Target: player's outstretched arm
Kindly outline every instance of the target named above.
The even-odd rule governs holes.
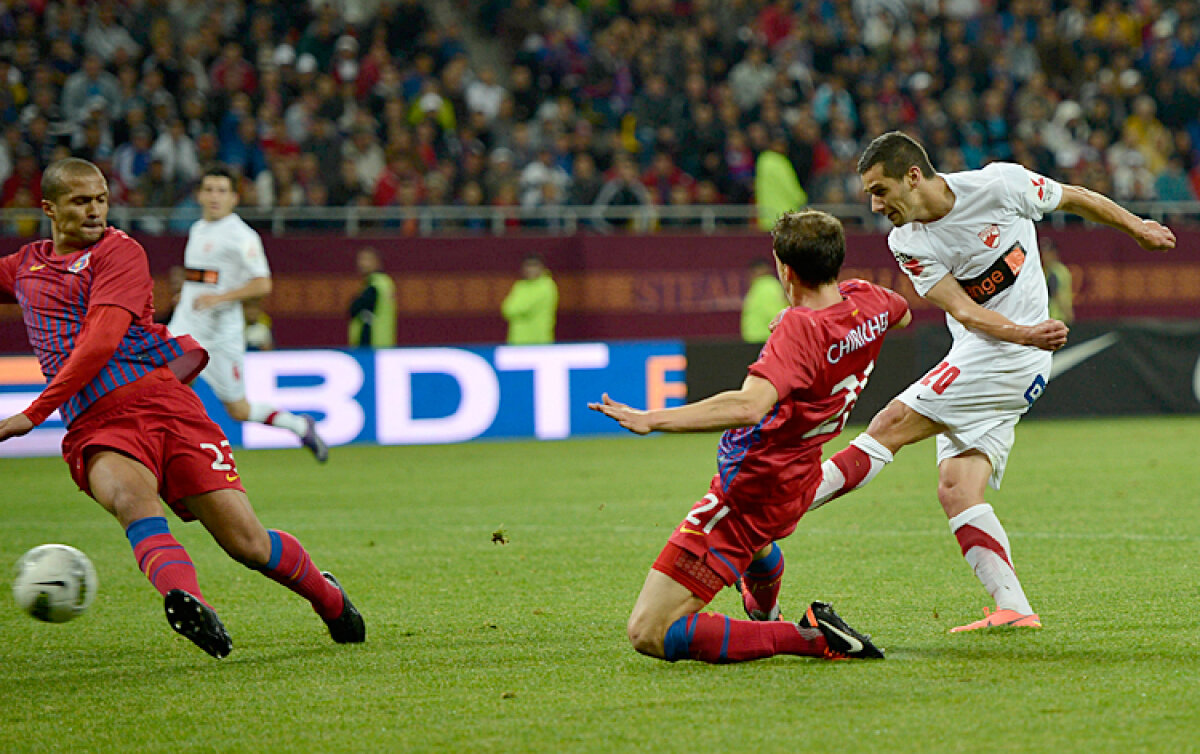
[[[0,443],[12,437],[17,437],[25,435],[33,429],[35,425],[29,418],[22,413],[14,415],[0,421]]]
[[[1069,330],[1065,324],[1057,320],[1050,319],[1031,326],[1018,325],[997,312],[982,307],[969,297],[955,278],[948,274],[929,290],[925,298],[940,307],[967,328],[1000,340],[1050,351],[1058,350],[1066,343]]]
[[[623,427],[637,434],[647,434],[652,431],[683,432],[713,431],[753,425],[760,421],[779,399],[776,389],[768,380],[750,374],[740,390],[726,391],[694,403],[676,407],[649,411],[634,408],[613,400],[605,393],[601,402],[587,404],[590,408],[614,419]]]
[[[197,296],[194,302],[194,308],[198,311],[202,311],[224,303],[262,298],[269,294],[272,289],[272,280],[268,277],[258,277],[250,280],[242,286],[219,294],[209,294]]]
[[[1057,209],[1078,215],[1090,221],[1106,225],[1120,230],[1135,239],[1143,249],[1155,251],[1166,251],[1174,248],[1176,243],[1175,235],[1170,229],[1156,221],[1137,217],[1106,196],[1081,186],[1064,185],[1062,198]]]
[[[74,348],[55,376],[38,397],[22,414],[35,426],[41,424],[51,413],[86,386],[110,360],[122,341],[130,326],[133,316],[128,310],[116,305],[97,305],[88,312]]]

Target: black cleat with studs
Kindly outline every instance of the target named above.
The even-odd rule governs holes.
[[[228,655],[232,649],[232,641],[221,621],[213,610],[191,594],[179,589],[172,589],[165,595],[164,606],[167,619],[173,630],[187,638],[212,656],[219,659]]]
[[[335,618],[329,619],[324,619],[333,640],[338,643],[361,643],[365,641],[366,630],[364,621],[360,613],[354,606],[343,588],[331,572],[322,572],[323,577],[342,592],[344,602],[341,614]]]

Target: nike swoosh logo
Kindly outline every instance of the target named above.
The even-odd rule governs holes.
[[[1063,349],[1053,354],[1051,371],[1048,382],[1114,345],[1119,339],[1119,334],[1111,332],[1083,343]]]
[[[686,528],[681,526],[679,530],[683,533],[687,533],[699,535],[704,536],[704,532],[696,530]]]
[[[823,623],[824,628],[840,637],[849,644],[849,648],[846,653],[853,653],[860,652],[863,648],[862,643],[854,637],[838,629],[834,626],[828,623]]]
[[[239,475],[237,474],[226,474],[226,480],[230,482],[236,481],[239,477]]]
[[[32,265],[29,269],[31,272],[40,270],[46,267],[46,264],[38,264],[36,265]]]
[[[53,586],[61,588],[66,588],[66,582],[61,580],[56,580],[54,581],[44,581],[35,583],[36,586]]]

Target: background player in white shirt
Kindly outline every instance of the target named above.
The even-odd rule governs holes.
[[[317,433],[311,417],[291,413],[266,404],[247,402],[244,385],[245,325],[242,302],[267,296],[272,288],[269,268],[259,235],[234,212],[238,198],[232,174],[222,168],[211,168],[203,176],[197,193],[203,216],[191,227],[185,253],[185,278],[178,302],[168,327],[173,335],[191,334],[210,354],[209,364],[201,374],[233,419],[240,422],[251,421],[287,429],[293,432],[321,463],[329,456],[327,446]]]
[[[900,132],[890,132],[877,137],[862,154],[857,168],[873,211],[884,215],[895,225],[888,238],[890,249],[920,295],[945,310],[954,342],[945,359],[876,415],[865,432],[823,465],[823,480],[814,507],[867,483],[904,446],[937,435],[938,497],[968,563],[997,604],[982,620],[952,629],[956,631],[1005,626],[1041,627],[1040,619],[1032,609],[1015,574],[1006,533],[984,496],[988,484],[998,489],[1013,442],[1016,422],[1044,390],[1050,371],[1050,353],[1066,344],[1068,327],[1048,317],[1046,286],[1041,268],[1034,222],[1056,208],[1123,231],[1148,251],[1174,248],[1175,234],[1157,222],[1136,217],[1106,197],[1079,186],[1063,185],[1011,163],[993,163],[980,170],[948,174],[936,174],[922,145]]]

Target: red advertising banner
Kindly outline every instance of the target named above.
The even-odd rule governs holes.
[[[563,341],[662,338],[737,338],[742,297],[748,287],[748,263],[771,255],[767,234],[606,236],[582,235],[550,237],[448,237],[436,238],[263,236],[274,277],[274,290],[265,303],[279,347],[339,346],[346,343],[347,307],[360,286],[353,264],[358,248],[375,247],[396,284],[400,345],[495,343],[504,340],[506,329],[498,308],[516,278],[522,257],[533,252],[544,257],[560,288],[558,338]],[[1136,317],[1200,319],[1200,230],[1179,230],[1179,248],[1166,254],[1142,251],[1130,238],[1110,229],[1047,230],[1043,234],[1054,238],[1073,276],[1076,315],[1080,320]],[[892,287],[908,298],[919,321],[937,321],[941,314],[919,299],[889,253],[883,233],[850,234],[845,274]],[[166,279],[168,268],[181,263],[185,239],[178,237],[143,237],[156,284],[156,305],[161,311],[169,307]],[[29,351],[16,306],[0,304],[0,354]]]

